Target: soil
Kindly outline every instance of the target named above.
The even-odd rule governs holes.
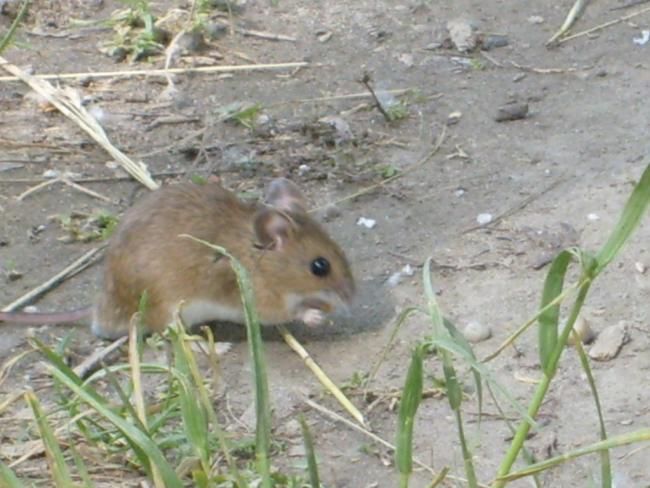
[[[322,207],[375,183],[395,169],[406,173],[369,194],[344,201],[317,216],[347,252],[361,289],[352,317],[325,331],[298,331],[308,351],[337,384],[347,383],[356,373],[370,371],[392,332],[396,312],[424,302],[421,271],[425,258],[433,257],[432,278],[442,310],[461,328],[474,320],[491,328],[493,337],[474,346],[478,358],[492,352],[537,310],[548,266],[541,265],[562,248],[575,244],[597,252],[618,219],[627,196],[647,164],[649,112],[641,102],[650,82],[649,45],[634,44],[649,21],[647,13],[549,49],[544,44],[563,22],[571,4],[547,1],[429,2],[313,2],[250,0],[233,21],[245,29],[292,36],[295,42],[228,33],[204,50],[175,64],[185,68],[211,55],[215,64],[310,62],[305,68],[211,74],[181,74],[175,78],[177,93],[165,98],[166,78],[149,76],[52,81],[76,89],[102,123],[113,143],[132,157],[144,161],[153,174],[178,172],[156,180],[167,184],[196,175],[218,175],[227,187],[259,195],[273,176],[284,175],[299,183],[315,207]],[[101,210],[117,216],[146,190],[110,163],[111,157],[59,111],[45,111],[22,82],[0,82],[0,303],[7,304],[55,274],[98,243],[62,242],[67,233],[50,216]],[[650,229],[645,221],[613,264],[593,283],[584,312],[596,333],[624,319],[631,339],[612,361],[592,363],[609,435],[631,432],[650,425],[650,392],[644,379],[650,370],[647,253]],[[343,412],[283,342],[269,339],[266,349],[276,430],[281,436],[298,411],[305,411],[314,436],[322,478],[329,487],[385,487],[398,485],[391,452],[368,438],[304,406],[304,396],[314,396],[330,409]],[[39,73],[118,71],[151,67],[149,61],[116,63],[96,47],[114,36],[111,28],[75,28],[70,20],[106,18],[123,3],[35,0],[14,46],[2,54],[11,62]],[[527,446],[538,460],[598,441],[598,422],[588,385],[574,349],[567,349]],[[415,316],[403,326],[371,386],[376,395],[388,395],[370,410],[359,396],[352,396],[377,434],[393,443],[398,412],[387,393],[403,385],[412,347],[431,332],[426,318]],[[454,475],[464,477],[462,456],[451,411],[444,395],[424,399],[416,418],[415,454],[437,471],[448,465]],[[479,479],[488,484],[509,444],[510,432],[489,399],[479,428],[475,396],[470,395],[463,407]],[[497,379],[522,403],[527,405],[541,376],[534,327],[487,365]],[[222,360],[229,419],[249,418],[252,396],[246,343],[239,340]],[[92,266],[38,299],[38,310],[72,310],[92,301],[99,266]],[[617,487],[650,486],[649,451],[632,444],[611,452]],[[508,46],[463,54],[445,42],[447,20],[466,18],[484,35],[507,35]],[[544,474],[543,486],[587,486],[601,475],[598,455],[576,459]],[[38,390],[50,383],[32,354],[17,363],[0,383],[0,403],[26,385]],[[367,71],[376,90],[414,89],[404,100],[409,116],[389,123],[376,108],[360,81]],[[0,432],[0,457],[6,464],[16,459],[15,443],[24,438],[31,415],[19,401],[0,413],[0,425],[20,418],[21,428]],[[53,345],[71,331],[74,362],[104,344],[81,327],[37,327],[34,332]],[[79,183],[110,200],[100,200],[59,182],[17,199],[51,170],[104,180]],[[253,129],[221,120],[220,110],[236,102],[261,103],[263,116]],[[611,11],[621,3],[611,0],[590,4],[578,22],[576,32],[625,15],[635,9]],[[2,323],[0,358],[4,361],[29,348],[25,328]],[[497,123],[498,108],[511,101],[530,105],[524,119]],[[15,469],[20,476],[39,478],[43,459],[24,461]],[[437,358],[427,358],[427,387],[441,374]],[[405,172],[429,153],[445,129],[442,147],[432,158],[412,171]],[[433,475],[418,468],[411,486],[425,486]],[[388,279],[408,264],[416,271],[395,284]],[[502,216],[486,227],[476,228],[479,213]],[[332,131],[322,118],[331,117],[351,133]],[[173,2],[151,4],[158,15],[168,11]],[[373,229],[356,225],[360,217],[377,220]],[[109,477],[98,476],[98,486],[118,486]],[[7,30],[13,16],[1,15],[0,29]],[[303,460],[277,458],[279,465],[293,465]],[[358,98],[320,99],[355,93],[365,94]],[[168,116],[184,116],[184,122],[164,123]],[[119,486],[140,486],[137,476]],[[289,444],[302,444],[295,432]],[[511,486],[532,486],[525,479]],[[19,163],[12,170],[2,163]]]

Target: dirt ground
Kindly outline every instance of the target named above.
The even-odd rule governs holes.
[[[649,113],[643,102],[650,82],[649,46],[633,43],[650,21],[650,12],[548,50],[544,44],[563,22],[572,2],[531,1],[379,2],[314,2],[251,0],[234,20],[243,28],[294,37],[295,41],[275,41],[236,33],[222,37],[197,56],[212,56],[216,64],[310,62],[308,68],[177,76],[175,96],[164,98],[164,77],[115,77],[92,80],[60,80],[61,85],[75,87],[99,115],[110,139],[128,155],[143,160],[153,174],[178,172],[157,181],[188,179],[189,175],[219,175],[229,188],[260,193],[273,176],[284,174],[300,184],[315,207],[321,207],[381,180],[380,171],[405,170],[426,156],[446,125],[442,148],[429,162],[378,190],[317,215],[348,254],[359,284],[360,295],[351,317],[332,329],[299,335],[312,355],[338,385],[371,368],[390,335],[396,311],[423,302],[420,268],[429,255],[435,260],[432,278],[444,310],[461,327],[474,320],[491,327],[493,338],[475,345],[479,358],[490,352],[537,310],[547,267],[537,266],[564,246],[577,244],[595,252],[608,236],[633,185],[647,164]],[[105,152],[59,112],[43,112],[23,83],[2,81],[0,87],[0,304],[6,305],[51,276],[99,243],[61,242],[66,233],[49,216],[100,209],[118,215],[147,190],[122,178]],[[650,228],[646,223],[590,291],[585,314],[597,332],[624,319],[631,339],[613,361],[592,363],[610,436],[650,425],[648,291],[650,258],[646,251]],[[303,406],[303,395],[313,395],[330,408],[340,410],[284,342],[271,340],[266,347],[276,428],[280,431],[303,409],[312,427],[324,482],[335,487],[386,487],[398,485],[391,454],[362,435]],[[113,71],[150,67],[150,63],[117,63],[98,51],[97,44],[114,36],[110,29],[72,28],[70,18],[101,19],[123,5],[109,0],[92,2],[36,0],[14,46],[3,54],[9,61],[38,73]],[[597,416],[575,350],[568,350],[539,417],[541,428],[526,444],[541,459],[598,440]],[[424,399],[416,419],[416,454],[436,470],[450,465],[453,475],[463,476],[462,457],[446,398]],[[496,377],[526,405],[540,376],[534,329],[488,365]],[[489,482],[507,448],[510,434],[489,400],[480,430],[476,430],[477,405],[470,400],[464,404],[480,480]],[[380,393],[403,385],[411,347],[429,333],[429,323],[416,317],[404,325],[373,386]],[[233,419],[249,415],[252,396],[246,343],[237,341],[223,361],[229,412]],[[419,96],[407,99],[408,117],[388,124],[368,97],[306,101],[316,98],[367,92],[359,81],[367,70],[376,89],[417,89]],[[37,301],[38,310],[65,310],[90,303],[99,266],[92,266]],[[484,35],[507,35],[508,46],[462,54],[444,42],[447,20],[466,18]],[[617,487],[650,487],[650,451],[629,445],[612,452]],[[599,479],[599,459],[591,455],[544,474],[544,486],[588,486]],[[260,103],[266,119],[252,130],[219,120],[219,109],[236,102]],[[0,385],[0,402],[31,381],[42,386],[44,374],[37,361],[22,361]],[[81,183],[111,201],[99,200],[58,182],[17,200],[50,170],[101,180]],[[102,344],[83,328],[57,327],[37,330],[51,343],[74,329],[73,351],[83,356]],[[375,433],[393,442],[397,411],[388,399],[366,413]],[[590,28],[635,10],[610,10],[622,3],[612,0],[590,4],[575,30]],[[0,358],[4,360],[27,348],[25,328],[2,323]],[[510,122],[494,121],[499,107],[512,100],[529,104],[528,117]],[[349,125],[351,141],[326,131],[322,117],[336,117]],[[504,217],[486,228],[471,230],[482,212]],[[387,279],[409,263],[416,271],[392,287]],[[20,404],[0,413],[0,426],[16,415],[29,416]],[[0,431],[0,456],[7,463],[15,458],[1,446],[16,440]],[[418,469],[412,486],[426,486],[432,475]],[[16,468],[19,474],[38,476],[29,460]],[[152,3],[155,13],[167,12],[173,2]],[[430,375],[440,375],[436,359],[426,361]],[[356,224],[360,217],[377,220],[371,229]],[[6,30],[12,17],[0,15],[0,30]],[[165,123],[169,116],[184,116],[183,122]],[[181,67],[199,61],[186,58]],[[526,480],[511,486],[532,486]],[[287,441],[299,445],[299,435]]]

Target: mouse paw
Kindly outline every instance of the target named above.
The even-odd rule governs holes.
[[[325,313],[318,309],[306,309],[302,314],[300,318],[305,324],[311,327],[317,326],[321,324],[325,321],[325,317],[326,317]]]

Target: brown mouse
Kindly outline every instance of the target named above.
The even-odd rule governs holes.
[[[178,235],[187,234],[223,247],[238,259],[249,272],[260,322],[265,326],[296,320],[315,325],[322,322],[327,313],[348,308],[355,291],[354,279],[343,251],[307,213],[305,199],[296,184],[280,177],[270,184],[264,204],[248,204],[241,201],[231,192],[216,184],[181,183],[153,191],[127,211],[110,240],[105,258],[99,293],[92,309],[50,314],[0,313],[0,320],[21,323],[61,323],[75,321],[92,312],[92,332],[101,337],[114,338],[127,334],[131,317],[137,312],[142,294],[147,291],[147,306],[143,319],[147,331],[161,331],[172,321],[174,312],[182,301],[181,316],[187,326],[214,320],[244,323],[243,309],[235,275],[228,260],[206,246]]]

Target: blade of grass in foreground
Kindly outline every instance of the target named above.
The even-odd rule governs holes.
[[[301,427],[305,449],[311,488],[320,488],[320,483],[317,464],[313,442],[313,439],[310,431],[302,413],[300,413],[299,420]]]
[[[512,473],[498,478],[499,481],[510,481],[544,471],[557,466],[570,460],[583,456],[629,444],[639,443],[645,441],[650,441],[650,428],[626,434],[610,437],[607,440],[598,442],[543,461],[529,466],[524,469]]]
[[[421,345],[417,345],[413,351],[410,366],[407,375],[399,407],[397,441],[396,440],[395,459],[396,465],[400,473],[400,487],[404,488],[408,487],[409,480],[412,473],[412,466],[413,462],[412,451],[412,440],[415,416],[422,397],[423,377],[423,350]]]
[[[23,488],[24,486],[19,480],[10,468],[0,461],[0,486],[3,488]]]
[[[131,442],[136,445],[139,449],[147,454],[152,463],[156,465],[159,471],[166,488],[182,488],[183,484],[171,466],[165,459],[162,453],[156,444],[149,436],[115,413],[94,395],[79,385],[72,379],[63,372],[49,365],[48,366],[53,376],[62,383],[82,400],[88,404],[99,414],[115,426]]]
[[[555,372],[565,343],[587,295],[591,282],[616,256],[638,225],[645,212],[650,201],[650,165],[648,165],[625,205],[622,215],[607,241],[595,259],[589,259],[583,266],[583,273],[578,295],[575,301],[559,342],[549,356],[544,375],[534,394],[529,407],[529,413],[532,418],[536,415],[549,387]],[[519,453],[529,430],[529,425],[522,423],[519,427],[508,450],[498,469],[494,488],[501,488],[505,485],[507,476]]]
[[[58,442],[49,424],[37,398],[32,391],[26,391],[25,398],[33,412],[44,447],[54,486],[62,488],[68,488],[73,486],[71,475]]]
[[[255,389],[255,398],[257,425],[256,430],[256,453],[258,473],[262,476],[262,488],[271,488],[272,484],[270,473],[270,452],[271,422],[268,383],[259,322],[255,307],[252,287],[247,271],[239,261],[225,249],[200,239],[185,234],[178,237],[188,238],[196,242],[209,247],[221,255],[227,257],[236,275],[244,310],[250,356],[253,362],[252,372]]]

